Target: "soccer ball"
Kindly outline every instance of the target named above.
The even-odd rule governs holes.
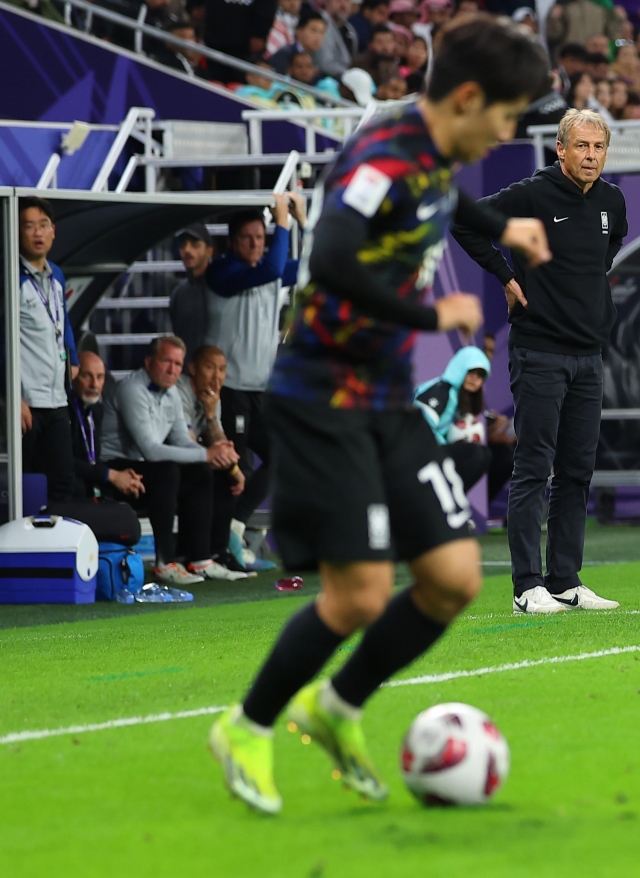
[[[401,771],[407,787],[423,803],[429,805],[465,805],[480,804],[489,800],[508,776],[510,761],[508,744],[488,715],[475,707],[461,703],[448,703],[435,706],[420,713],[413,722],[404,740],[400,753]]]
[[[459,442],[463,442],[479,444],[483,443],[485,438],[485,430],[482,422],[471,414],[467,414],[452,424],[447,435],[447,444],[453,444]]]

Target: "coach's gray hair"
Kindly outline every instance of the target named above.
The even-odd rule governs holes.
[[[186,354],[186,343],[180,338],[173,335],[164,335],[153,339],[148,348],[147,356],[154,357],[158,354],[160,348],[164,343],[179,348],[182,352]]]
[[[574,108],[568,110],[563,117],[558,125],[557,140],[566,148],[568,144],[570,131],[576,126],[581,125],[588,125],[598,128],[603,132],[606,142],[607,149],[610,143],[611,132],[607,123],[600,114],[593,110],[588,109],[580,110]]]

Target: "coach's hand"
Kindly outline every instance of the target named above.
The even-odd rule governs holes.
[[[120,471],[109,469],[107,479],[119,491],[124,494],[130,495],[136,498],[145,493],[145,488],[142,481],[142,476],[131,468]]]
[[[509,315],[511,313],[516,302],[520,302],[521,305],[526,308],[528,306],[528,302],[519,284],[514,278],[504,287],[508,308]]]
[[[24,400],[21,400],[21,419],[22,433],[23,435],[27,432],[32,429],[33,423],[33,418],[32,413],[30,408]]]
[[[483,323],[483,313],[479,298],[475,295],[463,293],[454,293],[438,300],[434,306],[438,316],[438,331],[445,331],[459,329],[469,336],[473,335]]]
[[[239,456],[235,450],[232,442],[225,440],[219,440],[207,448],[207,461],[215,469],[227,469],[239,461]]]
[[[511,218],[508,222],[500,242],[508,247],[521,251],[527,258],[531,269],[551,260],[552,255],[549,249],[546,233],[542,223],[539,219],[525,218]]]

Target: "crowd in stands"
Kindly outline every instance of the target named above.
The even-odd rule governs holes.
[[[144,35],[141,48],[156,61],[188,75],[224,84],[259,106],[316,108],[318,101],[303,88],[311,85],[333,98],[342,97],[364,106],[373,97],[379,100],[398,99],[419,92],[441,27],[451,18],[482,10],[498,15],[506,15],[535,32],[548,51],[554,75],[553,91],[531,108],[525,124],[555,123],[569,107],[595,109],[609,121],[640,119],[640,17],[610,0],[568,0],[552,6],[545,21],[539,22],[534,8],[520,5],[524,0],[241,0],[100,0],[99,5],[141,23],[161,29],[187,42],[199,44],[264,68],[265,74],[245,73],[200,55],[196,49],[177,45]],[[94,15],[92,33],[131,50],[135,44],[133,31]],[[10,0],[18,5],[62,21],[62,0]],[[82,28],[85,14],[75,9],[71,19]],[[266,71],[274,71],[288,79],[288,84],[270,79]]]

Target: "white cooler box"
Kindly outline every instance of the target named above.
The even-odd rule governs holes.
[[[90,603],[95,601],[96,581],[98,566],[98,543],[92,531],[86,524],[59,516],[34,515],[0,526],[0,603],[20,604],[31,603]]]

